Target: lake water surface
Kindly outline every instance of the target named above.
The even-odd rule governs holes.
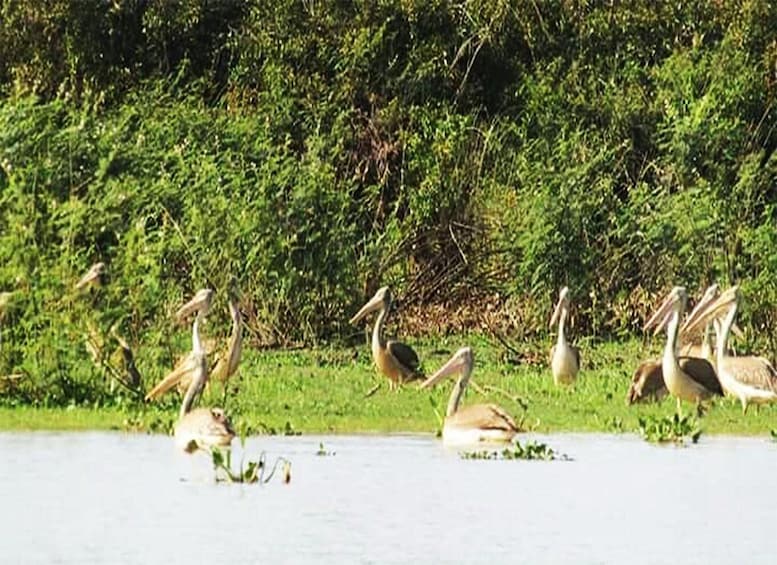
[[[284,456],[292,461],[292,481],[287,485],[276,479],[262,486],[214,484],[208,457],[178,454],[170,437],[108,433],[1,433],[0,438],[0,562],[5,563],[427,563],[777,563],[777,444],[762,438],[702,437],[700,444],[682,448],[653,446],[634,436],[584,435],[520,436],[542,441],[575,459],[564,462],[463,460],[431,436],[316,436],[251,438],[245,446],[250,455]],[[317,456],[320,442],[331,455]]]

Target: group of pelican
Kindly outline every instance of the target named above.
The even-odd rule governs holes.
[[[741,290],[735,285],[721,294],[716,284],[708,288],[691,313],[683,323],[688,297],[685,287],[674,287],[645,325],[645,330],[653,329],[655,335],[666,328],[666,342],[662,358],[644,361],[634,374],[627,399],[631,403],[668,394],[676,398],[679,412],[682,400],[698,404],[712,397],[727,395],[739,399],[744,413],[750,405],[777,401],[777,371],[766,358],[754,356],[730,356],[727,345],[730,333],[738,331],[735,321],[741,299]],[[473,371],[474,359],[471,347],[462,347],[432,375],[426,378],[415,351],[408,345],[385,337],[383,332],[392,304],[391,290],[384,285],[349,321],[355,324],[377,311],[371,338],[371,350],[376,369],[389,379],[389,388],[394,389],[412,381],[420,381],[420,389],[430,389],[450,375],[459,375],[450,395],[442,429],[443,443],[450,444],[510,441],[520,430],[513,418],[502,408],[492,403],[461,406],[461,401]],[[188,453],[201,449],[229,446],[235,434],[223,408],[194,408],[208,381],[214,378],[224,383],[238,370],[242,349],[241,318],[237,303],[235,285],[231,282],[229,290],[229,308],[233,326],[226,351],[216,359],[212,372],[208,374],[208,356],[200,335],[200,326],[211,309],[214,293],[211,289],[201,289],[174,314],[180,322],[193,315],[191,351],[146,396],[146,400],[153,400],[175,387],[184,395],[174,431],[176,444]],[[566,327],[571,307],[569,288],[563,287],[550,319],[550,326],[558,325],[556,342],[550,353],[550,369],[556,385],[570,385],[576,381],[580,368],[580,350],[568,341]],[[76,284],[76,289],[88,289],[100,286],[106,274],[105,264],[97,262]],[[680,334],[692,335],[700,331],[704,334],[701,346],[680,346]],[[0,321],[11,295],[3,292],[0,296]],[[717,338],[714,351],[712,345],[713,327]]]

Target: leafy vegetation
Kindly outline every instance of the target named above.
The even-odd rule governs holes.
[[[639,418],[639,431],[643,438],[650,442],[659,443],[663,443],[672,442],[682,444],[686,438],[690,438],[693,443],[697,443],[702,433],[701,428],[697,419],[688,415],[680,416],[677,412],[671,416],[655,417],[643,417]]]
[[[547,444],[530,440],[522,444],[518,441],[513,442],[510,446],[505,448],[500,451],[491,450],[473,451],[466,451],[459,454],[464,459],[485,459],[492,460],[496,459],[509,460],[545,460],[547,461],[559,459],[564,460],[571,460],[566,454],[559,454],[552,449]]]
[[[279,465],[282,469],[282,481],[287,484],[291,481],[291,462],[282,457],[278,457],[272,466],[268,467],[265,453],[261,454],[258,460],[249,460],[245,462],[242,458],[237,472],[233,470],[232,459],[232,451],[214,448],[210,451],[217,482],[242,483],[257,483],[261,484],[269,482],[274,476]]]
[[[740,325],[751,328],[744,347],[777,352],[777,162],[774,120],[777,13],[766,0],[608,3],[381,0],[341,3],[198,0],[88,3],[53,0],[45,3],[4,2],[0,10],[0,292],[13,291],[13,306],[3,316],[0,380],[2,404],[43,407],[96,406],[139,411],[140,406],[104,368],[118,334],[136,351],[144,384],[159,379],[183,343],[170,322],[174,306],[198,287],[210,285],[222,296],[232,276],[238,280],[251,343],[265,347],[343,345],[355,336],[346,319],[377,286],[391,284],[398,297],[406,330],[419,334],[478,329],[520,342],[544,336],[550,302],[562,284],[570,285],[576,305],[575,331],[596,338],[630,338],[659,294],[679,282],[694,290],[711,282],[741,283],[748,300]],[[72,284],[95,261],[106,262],[109,277],[102,289],[76,294]],[[212,317],[214,333],[224,332],[229,319],[221,301]],[[85,344],[88,340],[104,345],[95,364]]]

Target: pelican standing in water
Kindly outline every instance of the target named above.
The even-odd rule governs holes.
[[[691,358],[694,362],[681,365],[678,358],[678,339],[680,320],[684,312],[687,301],[687,293],[684,287],[674,287],[660,307],[645,325],[645,330],[655,326],[654,334],[658,334],[665,326],[667,330],[667,339],[662,360],[662,372],[667,389],[677,400],[677,409],[679,414],[682,399],[699,405],[702,401],[717,395],[723,395],[723,390],[712,365],[704,359]]]
[[[749,404],[763,404],[777,401],[777,370],[767,359],[757,356],[729,356],[727,352],[727,342],[736,317],[741,299],[741,292],[738,286],[733,286],[726,291],[713,303],[695,317],[691,317],[685,324],[690,331],[702,324],[707,324],[709,320],[716,320],[720,316],[725,315],[723,322],[718,327],[716,350],[717,369],[720,382],[726,394],[739,399],[745,414]]]
[[[391,293],[388,287],[384,286],[378,290],[371,300],[366,304],[351,318],[350,323],[355,324],[370,313],[379,310],[372,335],[371,346],[374,362],[379,371],[389,378],[389,385],[392,389],[406,382],[416,379],[423,379],[424,375],[419,366],[418,356],[412,348],[398,341],[384,339],[382,333],[391,303]]]
[[[565,325],[569,312],[570,303],[568,287],[563,287],[560,292],[559,299],[552,316],[550,323],[551,329],[558,320],[558,333],[557,342],[551,349],[550,355],[552,372],[555,384],[571,384],[576,380],[580,365],[580,353],[578,348],[569,344],[566,338]]]
[[[179,361],[173,369],[156,385],[145,396],[145,401],[154,400],[175,386],[183,387],[187,391],[200,362],[193,350]],[[175,314],[176,320],[180,322],[193,312],[205,312],[209,312],[212,302],[214,293],[212,289],[200,289],[193,298],[178,309]],[[197,339],[202,348],[202,344],[198,332]]]
[[[460,408],[460,402],[471,376],[473,368],[473,357],[471,348],[463,347],[456,352],[446,364],[421,384],[419,388],[430,388],[447,376],[459,372],[459,377],[450,395],[443,426],[442,437],[444,445],[469,445],[485,442],[510,442],[520,429],[511,416],[500,407],[494,404],[476,404]]]
[[[178,420],[174,429],[176,445],[187,453],[192,453],[199,449],[209,450],[213,447],[229,447],[235,434],[223,410],[219,408],[192,408],[196,397],[203,389],[208,378],[206,353],[202,345],[199,334],[199,324],[208,312],[213,292],[207,288],[206,294],[202,291],[191,301],[179,310],[185,315],[196,310],[196,314],[192,329],[192,349],[191,353],[193,376],[182,402]]]

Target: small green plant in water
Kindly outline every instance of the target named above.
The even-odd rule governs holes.
[[[332,451],[327,450],[324,446],[323,442],[321,442],[320,441],[318,450],[316,451],[316,455],[319,456],[334,456],[336,453]]]
[[[518,460],[543,460],[547,461],[554,460],[572,460],[568,455],[558,453],[544,443],[532,441],[527,441],[524,445],[517,441],[510,447],[507,447],[500,451],[496,450],[490,451],[489,450],[465,452],[460,453],[461,459]]]
[[[249,460],[246,464],[242,459],[237,472],[232,471],[231,450],[222,450],[218,448],[212,448],[211,455],[217,482],[242,483],[261,483],[265,484],[271,480],[275,474],[279,465],[282,465],[283,483],[289,484],[291,477],[291,462],[283,457],[278,457],[268,471],[268,467],[266,459],[266,455],[263,451],[258,460]]]
[[[682,444],[686,437],[690,437],[693,443],[697,443],[702,432],[697,418],[690,416],[681,416],[676,413],[670,417],[639,417],[639,432],[642,437],[648,441],[656,443],[666,443],[670,442]]]
[[[773,441],[777,441],[777,429],[772,429],[771,431],[770,429],[770,434],[771,438]]]

